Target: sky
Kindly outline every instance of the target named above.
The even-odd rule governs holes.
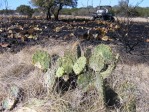
[[[89,6],[89,5],[93,6],[106,5],[111,5],[112,6],[117,5],[120,0],[78,0],[78,6],[80,7],[85,6]],[[149,7],[149,0],[143,0],[140,5],[139,6],[145,7]],[[141,1],[141,0],[129,0],[130,2],[130,4],[135,5]]]
[[[94,7],[101,5],[110,5],[112,6],[117,5],[119,0],[78,0],[78,7],[95,6]],[[32,5],[28,2],[31,0],[7,0],[8,2],[8,9],[17,9],[15,8],[21,5],[30,5],[30,6]],[[143,0],[139,6],[145,7],[149,7],[149,0]],[[3,9],[5,9],[5,5],[4,1],[7,1],[5,0],[0,0],[0,10]],[[142,0],[130,0],[130,4],[135,5]]]

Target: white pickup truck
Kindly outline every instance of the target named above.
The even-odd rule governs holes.
[[[98,19],[103,20],[110,21],[114,22],[115,20],[112,14],[112,13],[109,12],[108,8],[105,8],[104,6],[102,7],[95,12],[97,13],[93,13],[92,18],[93,16],[93,20]]]

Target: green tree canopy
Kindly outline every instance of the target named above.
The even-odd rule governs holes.
[[[20,5],[20,6],[16,8],[16,11],[20,13],[20,14],[27,15],[30,17],[31,17],[34,11],[33,10],[30,6],[24,5]]]
[[[46,11],[47,13],[47,19],[51,19],[51,14],[54,14],[55,20],[58,20],[58,16],[60,11],[62,10],[63,6],[64,6],[76,7],[77,5],[77,1],[79,0],[31,0],[30,2],[35,6],[36,6]]]

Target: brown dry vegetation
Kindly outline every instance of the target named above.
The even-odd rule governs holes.
[[[17,85],[18,87],[23,89],[23,101],[20,101],[16,107],[11,111],[16,112],[29,112],[29,108],[31,112],[90,112],[136,112],[134,111],[141,112],[149,112],[149,94],[148,96],[149,90],[149,63],[148,58],[149,60],[149,54],[148,43],[142,46],[137,46],[130,54],[125,52],[125,46],[123,46],[119,43],[116,44],[112,43],[109,44],[115,53],[120,53],[120,59],[118,64],[116,68],[112,74],[107,80],[110,86],[115,92],[118,96],[120,105],[115,104],[110,107],[104,108],[103,102],[101,102],[97,97],[96,90],[92,90],[84,96],[83,92],[77,88],[72,90],[67,91],[66,93],[62,95],[55,93],[50,93],[45,89],[43,73],[41,70],[33,66],[32,61],[32,56],[36,50],[41,49],[46,51],[50,54],[57,54],[61,56],[63,55],[65,50],[71,48],[73,41],[64,41],[52,39],[49,39],[46,43],[41,45],[27,46],[23,48],[20,51],[15,53],[11,52],[4,52],[0,54],[0,103],[8,94],[8,90],[7,88],[11,85]],[[92,44],[89,42],[83,42],[82,45],[82,49],[86,49],[88,47],[92,48],[97,44]],[[42,104],[37,104],[35,100],[40,100]]]

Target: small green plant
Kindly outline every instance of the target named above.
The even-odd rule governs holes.
[[[43,70],[47,70],[50,66],[51,61],[50,63],[51,60],[50,55],[45,51],[40,50],[36,51],[32,58],[33,64],[39,68]]]

